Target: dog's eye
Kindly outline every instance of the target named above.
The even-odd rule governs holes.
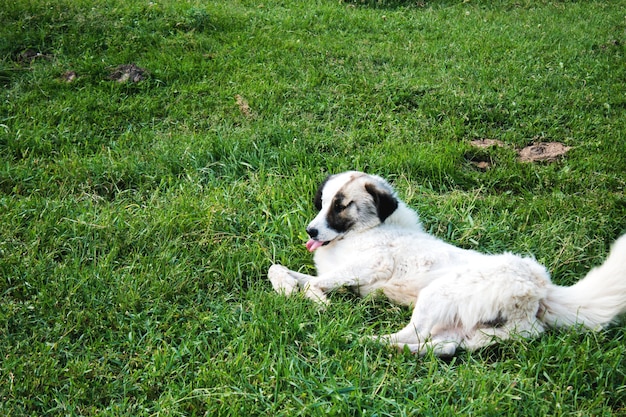
[[[333,205],[333,210],[338,213],[343,211],[351,205],[352,205],[353,202],[349,202],[348,204],[344,204],[339,200],[335,200],[335,201]]]

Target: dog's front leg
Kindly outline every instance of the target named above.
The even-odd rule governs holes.
[[[308,281],[315,278],[313,276],[293,271],[281,265],[275,264],[268,269],[268,277],[275,291],[286,296],[290,296],[298,287],[305,288]]]
[[[316,285],[310,283],[318,280],[318,278],[313,276],[293,271],[281,265],[276,264],[271,266],[268,272],[268,277],[275,291],[286,296],[291,296],[297,289],[303,289],[306,297],[320,304],[328,304],[328,300],[323,289]]]
[[[387,281],[392,275],[393,271],[393,263],[383,257],[379,259],[373,256],[359,263],[345,266],[309,279],[304,287],[306,296],[318,302],[327,302],[325,294],[342,287],[348,287],[353,289],[357,293],[363,296],[370,292],[375,283]]]
[[[275,290],[280,293],[290,295],[298,288],[303,289],[305,296],[320,304],[328,304],[326,293],[342,287],[352,287],[358,290],[359,286],[367,286],[377,281],[389,279],[392,273],[391,263],[384,259],[369,258],[369,261],[356,265],[351,265],[317,276],[313,276],[293,271],[279,265],[273,265],[268,272],[268,276]]]

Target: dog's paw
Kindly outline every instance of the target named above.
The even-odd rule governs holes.
[[[311,285],[307,285],[304,292],[306,297],[312,300],[317,303],[320,308],[323,309],[330,303],[325,293],[320,289],[316,287]]]
[[[289,296],[298,288],[298,283],[296,279],[290,276],[288,269],[281,265],[275,264],[270,267],[268,271],[268,277],[275,291],[282,295]]]

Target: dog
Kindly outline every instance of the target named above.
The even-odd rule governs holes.
[[[381,177],[353,171],[328,176],[318,189],[314,202],[319,212],[306,229],[309,239],[305,247],[314,254],[317,277],[300,273],[277,264],[270,266],[268,276],[275,291],[288,296],[300,291],[307,297],[323,305],[328,303],[327,293],[342,287],[348,287],[361,296],[380,291],[394,303],[413,307],[410,323],[397,333],[374,337],[378,341],[422,355],[430,351],[439,356],[452,356],[460,349],[472,351],[515,336],[529,338],[540,334],[549,327],[580,326],[595,330],[603,328],[626,310],[626,234],[615,242],[606,261],[570,288],[552,284],[548,270],[532,258],[511,254],[486,254],[456,247],[424,231],[417,213],[400,200],[391,185]]]

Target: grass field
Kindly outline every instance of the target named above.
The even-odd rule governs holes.
[[[311,200],[317,184],[329,173],[356,168],[387,177],[409,204],[419,210],[427,229],[454,244],[487,252],[510,251],[533,254],[550,269],[557,284],[571,284],[604,259],[611,243],[626,230],[626,1],[433,0],[429,1],[248,0],[176,1],[2,0],[0,10],[0,414],[8,416],[234,416],[238,415],[507,416],[626,416],[626,319],[601,332],[552,331],[532,341],[515,340],[448,360],[397,353],[374,343],[361,341],[361,336],[399,330],[411,314],[380,299],[358,299],[340,290],[323,313],[305,299],[274,295],[265,273],[273,262],[312,272],[312,260],[304,248],[306,223],[314,214]],[[561,142],[572,149],[555,162],[521,163],[516,151],[536,142]],[[507,146],[479,149],[470,145],[476,139],[497,139]],[[129,64],[137,64],[125,82],[118,81]]]

